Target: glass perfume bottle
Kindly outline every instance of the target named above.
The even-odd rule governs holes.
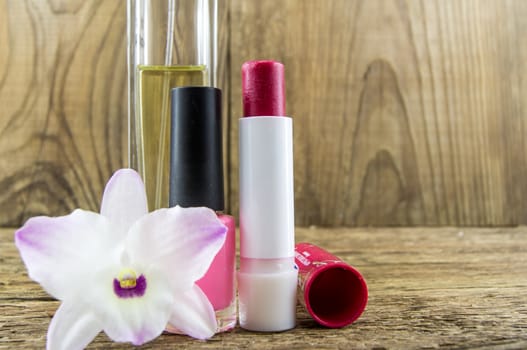
[[[217,40],[217,0],[127,0],[128,57],[129,142],[129,166],[137,170],[144,180],[148,199],[149,211],[168,206],[169,170],[170,91],[174,87],[185,86],[216,86]]]
[[[216,86],[218,0],[127,0],[128,59],[129,141],[129,165],[140,173],[145,183],[149,210],[153,210],[169,206],[171,115],[171,90],[176,87],[193,86]],[[191,206],[209,206],[218,213],[218,217],[228,228],[226,240],[204,277],[196,283],[207,296],[214,308],[218,324],[218,332],[225,331],[234,327],[236,323],[235,275],[235,223],[233,217],[220,213],[224,205],[209,205],[203,201],[193,203],[176,201],[172,205]],[[221,138],[221,124],[217,124],[214,130],[218,131]],[[170,332],[180,333],[169,325],[166,329]],[[218,193],[224,189],[222,181],[218,186]],[[221,162],[221,148],[214,147],[215,152],[219,152]],[[220,104],[221,94],[214,98]],[[191,155],[187,151],[181,154]],[[181,169],[183,174],[189,174]]]

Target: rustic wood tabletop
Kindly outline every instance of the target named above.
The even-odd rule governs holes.
[[[298,310],[298,326],[293,330],[281,333],[254,333],[237,328],[233,331],[217,335],[208,341],[197,341],[184,336],[165,334],[139,349],[198,349],[402,349],[433,348],[527,349],[527,228],[439,228],[329,229],[312,227],[297,229],[297,241],[306,241],[322,246],[360,270],[368,283],[369,299],[365,312],[353,325],[340,329],[328,329],[318,326],[299,305]],[[13,243],[13,229],[0,229],[0,349],[41,349],[45,347],[46,332],[51,318],[59,303],[48,296],[39,286],[28,278],[23,264]],[[88,348],[93,349],[129,349],[132,345],[112,343],[102,332]]]

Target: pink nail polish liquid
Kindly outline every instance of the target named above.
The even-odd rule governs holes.
[[[237,314],[236,311],[235,285],[235,221],[233,216],[219,214],[218,217],[227,228],[227,236],[224,244],[214,259],[208,271],[197,283],[210,300],[214,308],[218,324],[218,332],[226,331],[235,327]]]

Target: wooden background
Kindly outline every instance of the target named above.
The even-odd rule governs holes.
[[[240,67],[245,60],[266,58],[282,61],[286,67],[288,114],[294,117],[296,225],[346,226],[429,225],[475,225],[482,226],[527,224],[527,0],[509,0],[327,0],[221,0],[220,57],[220,84],[226,94],[225,121],[228,203],[229,211],[237,216],[237,120],[241,114]],[[32,215],[64,215],[76,207],[97,210],[105,182],[115,170],[127,164],[126,10],[125,0],[0,0],[0,226],[18,226]]]

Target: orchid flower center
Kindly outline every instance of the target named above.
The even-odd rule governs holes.
[[[118,275],[118,279],[120,286],[122,289],[126,289],[135,288],[137,284],[137,280],[135,271],[129,268],[124,268],[126,269],[121,270],[119,274]]]
[[[123,268],[119,273],[117,277],[113,281],[113,286],[114,292],[118,298],[127,298],[142,297],[146,290],[147,286],[147,282],[145,277],[141,274],[137,277],[136,273],[133,269],[127,268]]]

